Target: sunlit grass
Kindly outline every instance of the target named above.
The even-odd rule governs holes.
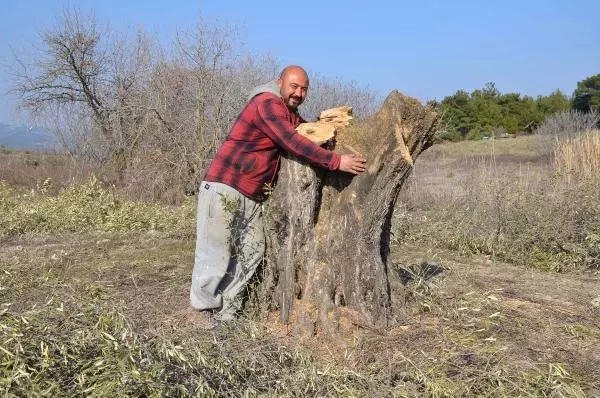
[[[557,142],[554,154],[554,165],[555,169],[560,175],[565,176],[569,180],[589,180],[600,184],[600,130],[589,132]]]

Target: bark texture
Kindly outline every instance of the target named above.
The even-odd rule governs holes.
[[[398,193],[412,170],[414,159],[432,143],[439,117],[432,109],[423,106],[416,100],[394,91],[390,94],[377,114],[368,120],[352,122],[348,127],[339,117],[321,118],[320,124],[329,122],[335,126],[336,133],[334,150],[339,153],[362,153],[367,159],[367,171],[358,176],[315,168],[296,158],[286,157],[282,159],[278,182],[265,208],[267,243],[267,264],[262,289],[263,303],[271,310],[279,310],[281,322],[301,324],[309,333],[320,327],[326,332],[335,333],[343,317],[350,317],[354,323],[377,328],[387,326],[392,312],[388,276],[388,262],[391,220]]]

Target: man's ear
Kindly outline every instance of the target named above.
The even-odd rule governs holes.
[[[283,84],[283,80],[282,79],[278,79],[277,81],[277,85],[280,90],[281,90]]]

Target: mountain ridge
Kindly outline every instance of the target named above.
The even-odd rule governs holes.
[[[0,122],[0,147],[11,149],[32,150],[50,150],[58,147],[58,142],[49,130],[40,127],[20,125],[18,126]]]

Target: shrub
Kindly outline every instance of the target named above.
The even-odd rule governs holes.
[[[592,156],[597,150],[595,136],[566,141],[558,148],[570,156],[558,157],[553,168],[551,163],[521,164],[518,157],[502,157],[493,155],[477,158],[467,154],[451,159],[434,151],[438,164],[417,166],[415,179],[403,192],[395,217],[395,235],[398,240],[437,246],[469,254],[484,253],[509,262],[551,271],[600,269],[600,247],[599,243],[600,219],[600,179],[597,175],[599,157]],[[456,156],[462,144],[450,144],[446,150]],[[441,172],[440,165],[452,171]]]
[[[554,165],[555,169],[560,175],[565,176],[569,179],[574,178],[577,180],[587,180],[600,184],[600,129],[592,132],[569,138],[557,143],[554,153]]]
[[[457,131],[453,130],[444,130],[437,133],[436,137],[436,141],[450,141],[455,142],[462,141],[463,139],[462,135]]]
[[[135,232],[151,230],[176,230],[180,233],[192,234],[194,225],[194,203],[190,198],[180,207],[168,207],[162,204],[125,201],[113,191],[102,187],[97,179],[93,178],[84,184],[74,185],[63,190],[56,196],[47,195],[43,185],[39,189],[19,194],[4,183],[0,183],[0,208],[3,212],[3,216],[0,220],[0,235],[12,235],[28,233],[97,231],[118,232]]]
[[[567,111],[558,112],[546,118],[536,130],[535,133],[544,136],[550,136],[558,138],[567,138],[575,136],[580,133],[589,131],[595,129],[600,121],[600,114],[598,111],[594,111],[587,113],[580,112],[575,110]]]

